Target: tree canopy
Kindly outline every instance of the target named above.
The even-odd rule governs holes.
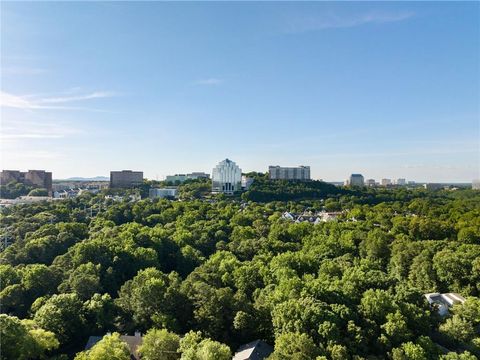
[[[260,338],[275,347],[270,359],[472,359],[480,355],[480,192],[465,189],[429,192],[422,189],[348,189],[319,182],[273,182],[258,176],[252,188],[241,196],[200,198],[208,189],[208,180],[184,183],[180,201],[157,199],[112,201],[103,194],[85,194],[73,199],[13,206],[2,209],[0,220],[0,235],[9,239],[10,245],[0,251],[2,357],[24,359],[61,356],[80,359],[124,359],[130,351],[115,333],[130,334],[139,331],[145,334],[139,351],[146,360],[159,358],[172,359],[229,359],[239,346]],[[455,304],[443,318],[427,302],[423,294],[455,292],[466,298],[465,304]],[[84,348],[89,336],[102,336],[103,340],[85,352]],[[335,210],[335,220],[313,221],[322,214]],[[293,220],[282,215],[286,212],[293,214]]]

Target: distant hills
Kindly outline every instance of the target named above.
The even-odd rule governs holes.
[[[109,177],[101,176],[97,176],[95,177],[91,177],[87,178],[83,177],[72,177],[64,179],[55,179],[55,181],[86,181],[84,182],[91,181],[108,181],[110,180]]]

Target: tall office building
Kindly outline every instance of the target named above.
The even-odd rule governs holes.
[[[475,190],[480,190],[480,179],[476,179],[472,181],[472,189]]]
[[[392,183],[391,179],[383,178],[385,179],[381,179],[381,185],[384,186],[388,186],[392,184]]]
[[[240,168],[232,161],[228,159],[225,159],[218,164],[212,171],[212,193],[218,193],[233,194],[234,192],[241,191],[241,187],[242,173]]]
[[[0,184],[5,185],[13,181],[21,183],[28,185],[46,189],[49,193],[50,196],[52,192],[52,173],[44,170],[28,170],[27,172],[23,172],[15,170],[3,170],[0,174]]]
[[[348,183],[350,186],[364,186],[364,179],[363,175],[359,174],[351,174]]]
[[[310,167],[308,166],[289,167],[273,166],[269,166],[269,178],[273,180],[310,180]]]
[[[143,171],[121,170],[123,171],[110,171],[110,188],[129,188],[143,184]]]
[[[365,183],[367,185],[365,186],[373,187],[377,184],[376,183],[374,179],[367,179]]]
[[[405,186],[406,184],[406,179],[404,178],[398,178],[395,183],[396,185],[401,186]]]
[[[444,185],[440,183],[426,183],[422,186],[427,190],[433,190],[431,191],[439,190],[445,188],[445,185]]]

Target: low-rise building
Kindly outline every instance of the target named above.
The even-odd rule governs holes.
[[[178,189],[176,188],[151,188],[149,191],[149,198],[153,199],[156,198],[177,198],[178,194]]]
[[[140,332],[135,332],[135,336],[124,335],[120,335],[120,340],[124,342],[128,345],[130,352],[130,356],[132,360],[140,360],[140,355],[138,350],[141,345],[143,340],[142,336]],[[90,336],[85,347],[85,350],[89,350],[104,337],[100,336]],[[108,332],[107,335],[111,335]]]
[[[291,221],[297,223],[307,222],[317,224],[324,222],[334,221],[338,220],[338,217],[342,215],[342,212],[328,212],[324,211],[319,212],[309,211],[305,211],[299,215],[294,213],[288,212],[287,211],[282,214],[281,218],[285,220]]]
[[[429,293],[424,295],[431,306],[438,311],[439,315],[444,316],[448,315],[448,309],[454,305],[458,303],[462,304],[465,302],[465,298],[459,294],[455,293],[443,293],[445,294],[437,293]]]
[[[269,178],[272,180],[310,180],[310,166],[303,166],[303,165],[296,167],[283,167],[276,165],[278,166],[269,166]]]
[[[110,188],[130,188],[141,185],[143,182],[143,171],[121,170],[123,171],[110,171]]]
[[[265,359],[274,352],[273,347],[261,340],[256,340],[254,341],[240,346],[235,353],[232,360],[261,360]]]
[[[141,200],[141,195],[139,194],[131,194],[127,196],[111,195],[107,195],[105,196],[105,200],[110,200],[116,202],[124,202],[122,201],[136,202]]]
[[[193,172],[188,174],[187,175],[187,179],[193,179],[191,180],[202,179],[209,179],[211,175],[203,172]]]
[[[242,177],[241,184],[242,190],[248,190],[253,183],[254,181],[254,179],[243,175]]]
[[[287,211],[282,214],[282,219],[293,221],[295,221],[295,215]]]
[[[174,175],[170,175],[166,176],[165,181],[168,183],[175,184],[179,184],[185,182],[187,179],[187,175],[185,174],[176,174]]]
[[[166,176],[165,180],[167,183],[176,184],[180,184],[188,180],[206,179],[210,179],[210,175],[206,173],[202,172],[191,172],[193,173],[184,174],[180,174],[170,175]]]
[[[340,215],[342,215],[342,212],[329,212],[323,211],[317,214],[319,221],[324,222],[334,221],[337,220]]]
[[[53,194],[53,198],[58,199],[62,199],[73,198],[79,195],[80,191],[81,190],[76,190],[68,189],[66,190],[54,191]]]

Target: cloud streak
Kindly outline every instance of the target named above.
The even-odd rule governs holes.
[[[4,120],[2,126],[0,136],[0,140],[11,141],[26,139],[32,140],[51,139],[57,139],[64,138],[71,135],[82,133],[82,131],[67,124],[49,121],[48,122],[34,121],[24,121]]]
[[[106,91],[99,91],[85,94],[54,97],[23,96],[16,95],[2,91],[0,91],[0,107],[21,109],[26,110],[33,110],[37,109],[42,110],[86,110],[97,111],[99,110],[80,107],[57,105],[55,104],[65,104],[82,101],[115,96],[115,93]]]
[[[215,86],[224,83],[224,80],[219,78],[206,78],[208,79],[203,79],[199,80],[194,83],[196,85],[200,85]]]
[[[366,13],[346,15],[341,15],[330,12],[325,14],[302,16],[291,18],[288,22],[286,33],[298,33],[323,30],[327,29],[348,28],[369,24],[379,24],[397,22],[406,20],[416,15],[412,11],[394,12],[389,12],[371,11]]]
[[[45,104],[54,103],[64,103],[80,101],[94,99],[111,97],[116,95],[116,94],[112,92],[108,92],[104,91],[105,92],[95,92],[88,94],[80,95],[76,96],[72,96],[56,97],[40,99],[39,103]]]

